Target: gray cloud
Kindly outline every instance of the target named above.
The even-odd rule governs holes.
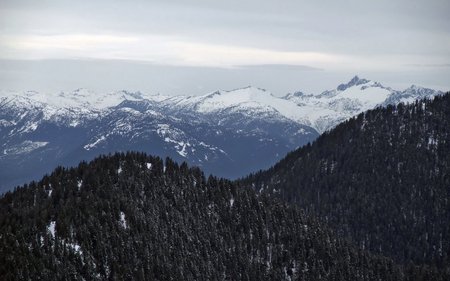
[[[410,66],[422,68],[422,67],[429,68],[446,68],[450,67],[450,63],[445,63],[441,64],[409,64],[406,66]]]
[[[170,70],[173,87],[185,86],[181,72],[188,67],[197,67],[196,73],[201,73],[204,68],[218,69],[215,74],[225,76],[222,80],[232,84],[230,88],[238,87],[242,80],[260,81],[254,77],[268,75],[282,75],[294,79],[300,72],[303,77],[308,70],[318,79],[331,79],[327,73],[333,73],[342,77],[358,73],[389,73],[390,77],[405,81],[406,73],[414,73],[411,77],[424,76],[423,80],[448,87],[450,82],[445,81],[437,82],[435,77],[440,77],[438,70],[448,75],[447,67],[440,67],[450,60],[450,2],[446,0],[425,1],[421,0],[339,1],[295,1],[239,0],[221,1],[196,0],[152,1],[137,0],[133,1],[103,0],[93,1],[41,0],[2,0],[0,7],[0,57],[5,60],[19,60],[23,59],[40,60],[49,60],[49,66],[57,60],[69,62],[73,79],[80,81],[87,69],[77,73],[72,60],[97,60],[107,61],[114,60],[125,65],[137,78],[146,76],[139,73],[138,61],[155,63]],[[279,77],[266,77],[263,81],[274,80],[270,85],[274,91],[288,90],[293,87],[276,86]],[[1,73],[14,80],[22,80],[13,76],[8,69]],[[97,84],[106,85],[113,82],[100,75],[104,79]],[[180,67],[180,71],[173,71],[175,66]],[[50,67],[46,73],[53,74]],[[131,59],[134,63],[122,62]],[[45,65],[41,62],[30,65]],[[211,80],[221,80],[217,77]]]
[[[323,71],[323,69],[309,66],[305,65],[300,65],[280,64],[263,64],[261,65],[242,65],[238,66],[238,68],[254,70],[276,70],[295,71]]]

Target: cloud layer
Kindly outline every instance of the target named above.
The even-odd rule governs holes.
[[[90,1],[43,0],[3,0],[0,6],[0,60],[91,60],[124,61],[174,67],[206,67],[226,69],[236,69],[249,66],[268,69],[271,65],[302,66],[303,71],[321,69],[320,75],[326,72],[341,73],[388,73],[404,81],[406,73],[414,73],[414,77],[436,75],[436,71],[450,74],[450,21],[448,15],[450,4],[449,0],[402,0],[358,1],[354,0],[334,1],[328,0],[308,1],[294,0],[276,1],[272,0],[220,1],[194,0],[152,1],[137,0],[133,1],[104,0]],[[275,81],[278,77],[266,77]],[[285,67],[283,74],[288,73]],[[98,82],[105,84],[107,80]]]

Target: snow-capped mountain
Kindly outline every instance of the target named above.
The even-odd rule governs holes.
[[[311,126],[321,133],[332,128],[341,122],[359,113],[377,107],[375,106],[384,105],[391,102],[387,102],[388,98],[392,98],[398,96],[399,92],[383,86],[379,83],[355,76],[355,77],[345,84],[341,84],[335,89],[324,92],[318,95],[307,95],[300,92],[289,94],[282,98],[293,102],[301,108],[303,123],[307,125]],[[431,89],[430,96],[438,94],[438,92]],[[396,103],[404,101],[398,98]]]
[[[144,151],[155,155],[166,156],[200,166],[207,172],[226,177],[235,178],[272,165],[288,152],[315,139],[319,134],[358,113],[379,106],[413,101],[417,98],[437,96],[441,92],[414,86],[402,91],[397,91],[370,80],[362,79],[355,76],[351,81],[317,95],[298,92],[281,97],[276,97],[268,91],[253,87],[249,87],[228,91],[219,91],[199,96],[173,96],[153,95],[123,91],[108,93],[95,93],[85,89],[79,89],[72,92],[44,93],[29,91],[21,93],[0,91],[0,191],[36,178],[58,165],[73,165],[82,160],[89,160],[101,153],[131,150]]]

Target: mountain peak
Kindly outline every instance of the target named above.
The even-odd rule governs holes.
[[[94,95],[93,91],[90,90],[86,88],[79,88],[75,90],[72,92],[68,94],[70,94],[78,96]]]
[[[414,84],[413,84],[407,89],[416,90],[423,88],[419,86],[418,86]]]
[[[371,81],[363,78],[359,78],[356,74],[348,83],[344,84],[340,84],[337,88],[337,90],[342,91],[343,91],[353,86],[364,84],[365,84]]]
[[[434,97],[434,96],[443,94],[444,92],[437,90],[431,89],[427,87],[424,87],[413,84],[408,88],[402,91],[403,92],[417,93],[416,99],[417,98],[421,98],[429,96],[430,97]]]
[[[290,93],[289,93],[281,97],[283,99],[284,99],[288,100],[294,98],[307,97],[309,98],[314,96],[311,94],[306,94],[300,91],[296,91],[298,92]]]
[[[262,88],[257,87],[250,85],[244,87],[233,89],[225,92],[232,92],[236,91],[245,90],[255,92],[267,92],[267,90]]]

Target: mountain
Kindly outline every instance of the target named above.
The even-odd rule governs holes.
[[[19,93],[3,93],[0,98],[0,138],[1,142],[0,169],[0,184],[3,190],[38,177],[59,165],[75,165],[82,160],[89,160],[100,154],[118,151],[137,150],[161,156],[169,156],[178,161],[188,160],[190,164],[203,167],[206,172],[232,178],[240,176],[263,167],[269,167],[277,159],[281,159],[287,152],[316,138],[318,134],[315,130],[286,118],[274,110],[246,111],[234,111],[228,108],[219,113],[200,113],[180,104],[185,100],[192,102],[200,97],[178,97],[146,96],[140,93],[117,92],[98,96],[82,89],[69,94],[65,93],[50,95],[33,92]]]
[[[425,266],[398,266],[388,258],[370,254],[351,245],[299,209],[264,195],[258,195],[251,189],[239,187],[235,183],[210,176],[207,180],[199,168],[189,168],[185,163],[178,165],[169,158],[165,161],[139,153],[121,153],[105,157],[99,157],[89,163],[80,163],[77,168],[58,168],[48,176],[5,194],[0,199],[0,280],[11,280],[445,280],[449,276]]]
[[[318,217],[343,237],[347,237],[361,248],[393,258],[397,262],[404,263],[427,264],[450,271],[449,265],[450,251],[450,179],[450,92],[433,100],[425,99],[406,105],[389,106],[367,111],[342,123],[332,130],[323,134],[315,141],[293,152],[270,169],[250,176],[243,181],[247,186],[251,186],[262,193],[274,194],[305,209],[307,213]],[[399,99],[409,99],[407,92],[416,92],[417,88],[413,87],[399,94]]]
[[[85,89],[79,89],[69,93],[40,93],[32,91],[20,93],[4,91],[0,93],[0,192],[41,176],[59,165],[71,166],[82,160],[90,160],[99,155],[118,151],[137,150],[164,157],[169,156],[179,162],[186,161],[190,164],[201,167],[205,172],[229,178],[237,178],[260,169],[268,168],[289,152],[314,140],[323,132],[362,111],[378,106],[413,100],[417,97],[436,96],[441,92],[414,86],[404,91],[395,91],[368,80],[355,77],[348,83],[340,85],[335,89],[318,95],[306,95],[299,92],[278,98],[266,90],[250,87],[228,91],[218,91],[200,96],[165,96],[123,91],[108,93],[95,93]]]
[[[418,99],[437,96],[444,94],[442,92],[416,86],[412,86],[402,91],[398,91],[384,86],[377,82],[361,78],[356,76],[347,83],[341,84],[334,90],[325,91],[319,95],[306,94],[298,92],[284,96],[283,99],[291,101],[298,105],[300,108],[298,119],[303,124],[314,127],[320,134],[334,127],[338,124],[360,113],[380,106],[395,105],[401,103],[411,103]]]

